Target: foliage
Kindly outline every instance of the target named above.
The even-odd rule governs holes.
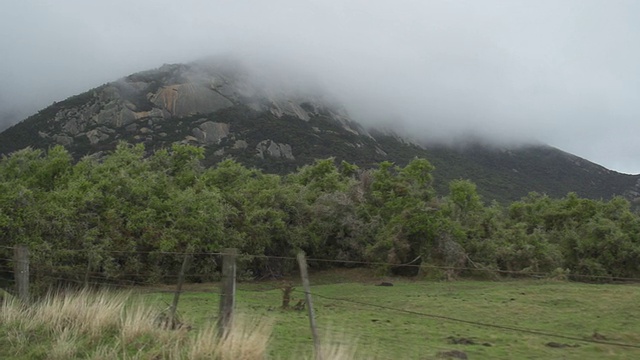
[[[51,285],[54,277],[81,282],[94,275],[116,282],[152,283],[171,280],[181,266],[183,252],[214,253],[233,246],[248,256],[240,269],[253,277],[279,277],[295,269],[295,262],[272,261],[269,257],[292,257],[303,249],[309,257],[356,262],[387,263],[386,270],[410,276],[429,266],[444,268],[442,276],[475,275],[488,269],[513,276],[531,272],[546,274],[566,268],[572,279],[601,281],[621,277],[640,277],[640,218],[623,198],[600,201],[585,199],[573,193],[559,199],[533,193],[505,207],[495,202],[485,206],[474,182],[460,178],[449,183],[449,194],[438,197],[434,189],[433,166],[428,160],[417,158],[403,166],[381,161],[375,170],[361,170],[355,165],[332,158],[318,160],[286,176],[267,174],[226,159],[207,169],[201,165],[204,149],[180,144],[149,155],[143,145],[119,144],[110,156],[83,158],[75,164],[67,151],[58,145],[47,152],[27,148],[0,159],[0,258],[11,259],[10,246],[27,243],[34,251],[36,283]],[[195,258],[195,280],[211,278],[219,266],[214,255]]]

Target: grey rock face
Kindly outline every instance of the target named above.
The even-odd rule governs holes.
[[[262,140],[256,147],[257,153],[256,155],[264,160],[265,155],[278,158],[284,158],[294,160],[295,158],[292,151],[292,147],[288,144],[283,144],[274,142],[270,140]]]
[[[97,143],[108,139],[109,135],[104,133],[97,129],[93,129],[95,130],[87,131],[86,135],[92,145]]]
[[[115,127],[120,127],[128,125],[134,122],[137,118],[134,112],[124,106],[121,101],[115,100],[111,102],[106,104],[103,110],[98,113],[94,118],[94,121],[99,124],[108,125]]]
[[[260,112],[269,112],[277,117],[291,117],[306,121],[315,116],[323,116],[334,120],[352,133],[361,133],[365,131],[350,123],[345,111],[317,96],[301,96],[284,87],[272,87],[270,82],[260,81],[259,77],[234,64],[218,65],[210,63],[194,63],[187,65],[166,65],[158,69],[132,75],[101,87],[88,94],[84,103],[78,106],[61,108],[52,119],[56,127],[46,130],[50,137],[61,136],[57,142],[66,144],[76,138],[87,136],[92,144],[115,140],[107,130],[95,129],[96,125],[104,128],[125,130],[124,139],[139,135],[148,137],[165,130],[167,122],[179,122],[168,127],[181,127],[181,118],[199,114],[208,114],[241,104]],[[206,145],[218,144],[231,133],[229,124],[211,121],[203,118],[194,123],[190,134],[194,140],[188,138],[185,142]],[[290,145],[269,142],[259,146],[265,150],[259,154],[290,159],[294,158]],[[233,145],[237,150],[249,147],[245,141],[238,141]]]
[[[295,158],[293,155],[292,151],[292,147],[288,144],[279,144],[280,149],[282,156],[283,157],[292,160],[296,159]]]
[[[152,97],[151,101],[157,106],[165,109],[173,116],[184,116],[196,114],[204,114],[214,112],[234,105],[230,100],[208,87],[192,83],[186,83],[184,84],[176,84],[163,87]]]
[[[300,119],[306,121],[310,120],[310,114],[298,104],[292,101],[272,100],[270,111],[274,116],[281,117],[287,115],[299,118]]]
[[[57,143],[64,146],[67,146],[73,143],[73,138],[70,137],[65,135],[56,135],[54,138],[56,142]]]
[[[248,147],[248,143],[244,140],[238,140],[234,143],[233,148],[236,149],[245,149]]]
[[[196,128],[192,130],[193,135],[197,138],[200,143],[207,144],[218,144],[224,138],[228,136],[230,127],[229,124],[208,121],[201,124]]]
[[[86,122],[78,118],[73,118],[67,122],[63,127],[63,131],[71,135],[76,135],[84,131],[86,124]]]
[[[114,133],[115,131],[114,130],[103,126],[98,128],[91,130],[86,133],[86,135],[89,140],[91,144],[96,144],[100,142],[104,141],[110,138],[110,134]]]

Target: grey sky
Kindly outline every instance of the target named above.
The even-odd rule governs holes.
[[[178,0],[121,0],[99,1],[73,0],[7,0],[0,3],[0,117],[15,121],[56,101],[129,74],[169,63],[190,61],[210,55],[227,54],[279,63],[309,74],[339,97],[361,122],[388,121],[418,137],[446,141],[468,135],[483,136],[501,143],[544,142],[619,171],[640,174],[640,1],[632,0],[476,0],[438,1],[292,0],[246,1]]]

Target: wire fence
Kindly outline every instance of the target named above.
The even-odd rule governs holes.
[[[212,279],[220,279],[219,268],[217,264],[204,271],[193,267],[181,274],[175,273],[167,273],[142,281],[138,278],[146,276],[144,271],[132,272],[127,271],[110,273],[96,269],[89,269],[72,276],[73,272],[69,264],[51,262],[47,264],[31,263],[32,275],[42,288],[73,287],[113,288],[141,292],[177,292],[171,288],[182,275],[193,284],[202,283],[207,285],[204,289],[196,290],[186,287],[178,293],[203,292],[218,294],[217,285],[210,283]],[[372,309],[379,312],[390,313],[400,313],[447,323],[458,323],[480,328],[489,328],[504,332],[532,335],[565,341],[567,340],[576,342],[634,349],[640,349],[640,345],[626,342],[597,339],[577,335],[498,323],[479,321],[435,313],[387,305],[374,301],[363,301],[356,297],[333,296],[316,289],[310,292],[313,297],[357,306],[356,308]],[[508,275],[538,280],[548,277],[548,273],[525,271],[510,271],[472,267],[437,266],[412,262],[405,264],[314,258],[307,258],[309,264],[328,264],[336,266],[354,266],[371,268],[382,267],[394,268],[406,267],[423,269],[464,271]],[[254,280],[248,282],[251,286],[247,287],[241,282],[238,287],[238,291],[251,297],[257,293],[269,293],[271,299],[278,298],[284,287],[290,286],[292,293],[302,296],[305,292],[294,287],[300,284],[294,277],[271,274],[264,278],[271,281],[255,281],[255,277],[248,276],[246,280]],[[135,256],[144,255],[160,256],[159,261],[175,262],[180,258],[187,256],[196,257],[218,257],[224,255],[223,251],[204,252],[108,251],[106,253]],[[11,293],[15,284],[13,279],[15,258],[0,257],[0,286]],[[255,259],[295,262],[296,257],[242,254],[237,257],[240,262]],[[633,282],[640,283],[640,278],[618,277],[611,277],[571,274],[577,278],[583,279]],[[83,249],[66,249],[70,253],[88,253]],[[1,249],[13,250],[12,246],[0,246]],[[36,258],[44,256],[35,249]],[[171,259],[161,259],[169,255]],[[365,337],[375,338],[372,334]],[[278,295],[270,294],[275,291]]]
[[[124,282],[132,286],[141,285],[150,285],[160,282],[168,282],[179,277],[178,273],[166,272],[145,281],[136,281],[126,278],[135,277],[148,277],[150,270],[144,269],[134,272],[121,269],[104,269],[98,272],[88,264],[86,269],[78,271],[82,266],[76,266],[72,268],[78,275],[74,277],[69,277],[72,266],[68,264],[32,264],[33,273],[37,276],[48,277],[55,275],[65,275],[58,280],[65,280],[77,282],[83,279],[94,279],[96,283],[104,282],[115,287],[117,282]],[[547,272],[525,271],[514,271],[476,266],[444,266],[420,263],[408,263],[404,264],[384,262],[330,259],[318,258],[307,258],[308,263],[326,267],[334,266],[339,267],[383,268],[392,269],[410,268],[425,271],[431,270],[448,271],[470,274],[477,274],[504,275],[515,278],[544,279],[554,275]],[[142,255],[165,256],[173,256],[173,259],[158,259],[158,266],[162,267],[162,261],[172,262],[175,267],[183,256],[190,256],[201,261],[207,257],[219,257],[225,253],[220,251],[206,252],[188,252],[99,250],[105,254],[112,254],[127,255],[131,258]],[[598,281],[640,283],[640,278],[584,274],[566,273],[566,277],[583,281]],[[241,254],[237,257],[240,262],[246,262],[259,259],[273,261],[287,261],[294,265],[297,259],[292,256],[280,256]],[[218,275],[212,269],[220,266],[213,260],[206,272],[198,271],[190,271],[183,275],[192,280],[203,281],[215,279]],[[239,276],[245,280],[274,280],[285,278],[285,274],[266,271],[266,273],[258,275],[250,273]],[[0,273],[12,274],[14,258],[0,257]],[[64,254],[88,254],[91,250],[81,249],[65,249]],[[13,249],[13,247],[1,245],[0,249]],[[39,258],[46,258],[49,254],[41,253]],[[38,254],[38,249],[32,250],[33,254]]]
[[[449,266],[420,263],[415,263],[419,257],[408,263],[395,263],[375,261],[331,259],[319,258],[307,258],[307,262],[312,263],[325,264],[341,266],[347,265],[372,268],[379,267],[393,268],[395,269],[406,268],[463,272],[498,274],[499,275],[512,275],[519,278],[528,278],[537,279],[549,277],[549,272],[499,269],[480,266]],[[100,250],[101,253],[108,254],[143,255],[172,255],[181,257],[186,255],[195,256],[220,256],[224,254],[222,251],[202,252],[149,251]],[[574,279],[579,279],[585,281],[598,281],[602,280],[606,281],[633,282],[640,283],[640,278],[589,274],[569,273],[566,275]],[[252,260],[256,259],[275,260],[287,260],[293,262],[297,261],[295,256],[276,256],[259,254],[255,255],[249,254],[240,254],[238,260]],[[91,253],[94,250],[88,249],[64,249],[64,252],[68,254],[76,253],[85,254]],[[123,276],[130,276],[141,275],[137,273],[118,272]],[[14,259],[6,258],[0,258],[0,262],[5,262],[10,263]],[[191,273],[186,276],[200,276],[204,277],[205,275],[197,273]],[[5,246],[0,246],[0,248],[7,249],[13,249],[13,247]],[[163,276],[170,277],[177,277],[178,276],[169,274]]]
[[[311,292],[313,296],[326,299],[361,305],[378,309],[415,315],[438,320],[468,324],[476,326],[485,327],[508,331],[537,335],[561,339],[600,344],[636,348],[640,349],[640,345],[621,343],[584,338],[532,329],[501,325],[461,319],[448,316],[432,314],[377,304],[344,298],[331,297],[314,292]]]

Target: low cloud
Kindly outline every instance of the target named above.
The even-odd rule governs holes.
[[[585,0],[547,1],[402,1],[390,2],[348,1],[215,1],[191,0],[176,2],[163,0],[130,2],[121,0],[100,3],[68,0],[15,2],[1,5],[0,30],[7,35],[0,40],[4,58],[0,71],[0,114],[34,111],[56,101],[137,71],[158,67],[164,63],[187,62],[210,56],[232,55],[253,64],[261,64],[273,78],[326,89],[363,123],[388,125],[429,141],[449,142],[470,135],[503,144],[542,141],[619,171],[640,173],[639,153],[640,113],[640,43],[636,40],[640,31],[640,3],[632,0],[609,2]]]

